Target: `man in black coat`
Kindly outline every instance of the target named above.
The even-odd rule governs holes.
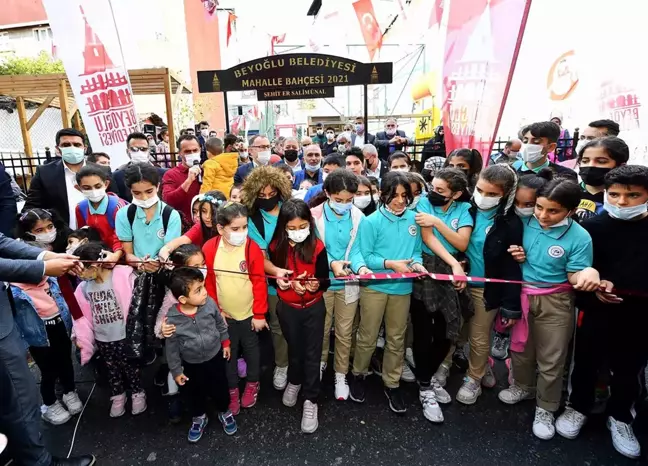
[[[130,203],[133,200],[131,191],[125,186],[125,169],[133,163],[145,163],[153,165],[148,149],[148,144],[145,134],[138,132],[133,132],[127,137],[126,148],[128,156],[131,161],[117,169],[112,175],[114,184],[109,187],[109,191],[113,192],[123,199]],[[156,167],[161,181],[166,172],[166,168]]]
[[[408,145],[413,145],[413,141],[406,136],[405,132],[397,129],[398,125],[396,119],[390,118],[385,121],[385,131],[378,132],[373,143],[377,148],[380,159],[386,161],[391,153],[403,150]]]
[[[368,132],[363,117],[357,117],[355,120],[355,131],[351,135],[351,146],[361,148],[365,146],[365,144],[373,144],[376,137]]]
[[[13,190],[11,177],[6,171],[4,165],[0,163],[0,232],[6,236],[13,237],[13,232],[16,220],[17,212],[16,197]]]

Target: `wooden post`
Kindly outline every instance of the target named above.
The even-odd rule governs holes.
[[[66,86],[67,80],[62,78],[59,82],[59,92],[58,94],[63,128],[67,128],[70,127],[70,117],[68,111],[67,92],[67,88]]]
[[[19,119],[19,122],[23,141],[24,149],[26,155],[29,161],[29,171],[32,176],[34,172],[34,167],[32,158],[33,156],[32,146],[30,136],[30,132],[28,126],[25,106],[23,97],[17,97],[16,101]]]
[[[75,111],[73,117],[73,127],[78,130],[81,131],[82,131],[82,126],[81,122],[80,113],[79,111]]]
[[[172,93],[171,78],[168,68],[164,79],[164,89],[166,109],[169,140],[169,144],[171,155],[171,159],[174,166],[176,161],[176,144],[174,126],[173,116]]]

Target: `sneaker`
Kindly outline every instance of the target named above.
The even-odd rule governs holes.
[[[62,396],[62,401],[70,415],[75,415],[81,412],[83,405],[76,391],[72,391]]]
[[[432,389],[419,389],[419,399],[422,405],[424,417],[430,421],[436,423],[440,423],[444,421],[443,414],[439,405],[436,398],[435,393]]]
[[[8,439],[5,435],[0,433],[0,455],[5,450],[8,444]]]
[[[385,387],[384,392],[388,400],[390,409],[394,412],[398,414],[402,414],[406,413],[407,409],[404,401],[400,387],[393,388],[389,388]]]
[[[287,383],[287,377],[288,367],[281,367],[277,366],[274,370],[273,379],[273,385],[275,389],[280,390],[285,390]]]
[[[251,382],[246,383],[243,395],[241,399],[241,406],[246,409],[255,406],[257,399],[260,387],[260,383],[258,382],[253,383]]]
[[[508,370],[508,380],[509,386],[514,385],[514,379],[512,362],[511,358],[507,358],[509,359],[506,359],[505,364]]]
[[[236,416],[240,413],[241,404],[240,399],[240,393],[238,387],[233,389],[229,389],[230,402],[229,403],[228,408],[231,413]]]
[[[463,378],[463,383],[458,392],[456,396],[457,401],[463,404],[470,405],[474,404],[481,393],[482,394],[481,383],[472,378],[467,376]]]
[[[223,427],[224,432],[228,435],[234,435],[237,431],[237,424],[233,414],[229,411],[227,412],[218,414],[218,418],[221,423]]]
[[[304,401],[301,428],[302,432],[309,434],[313,433],[317,430],[318,426],[318,405],[308,400]]]
[[[208,423],[208,417],[204,415],[197,417],[192,418],[192,424],[189,430],[188,435],[188,441],[192,443],[198,442],[202,436],[206,427]]]
[[[463,373],[467,371],[468,367],[468,361],[463,347],[457,347],[454,352],[452,357],[453,365],[457,371]]]
[[[510,338],[508,334],[503,334],[498,332],[494,332],[491,349],[491,356],[497,359],[504,360],[508,358],[509,354]]]
[[[555,434],[554,419],[553,413],[537,406],[536,408],[532,431],[535,436],[543,440],[549,440],[553,438]]]
[[[412,348],[406,348],[405,353],[405,359],[410,367],[414,369],[416,368],[416,365],[414,359],[413,352]]]
[[[587,417],[579,412],[570,407],[566,407],[565,411],[560,415],[556,421],[555,426],[556,431],[563,437],[569,439],[575,439],[579,434],[587,419]]]
[[[608,417],[607,426],[611,433],[614,448],[621,454],[629,458],[635,459],[640,457],[641,453],[640,445],[634,433],[631,425],[615,420],[612,416]]]
[[[179,396],[173,396],[169,398],[168,410],[168,414],[169,420],[171,424],[176,424],[181,421],[182,411],[182,405],[181,400]]]
[[[496,379],[493,371],[494,361],[490,356],[486,367],[486,371],[484,376],[481,381],[482,386],[488,388],[493,388],[496,384]]]
[[[402,364],[402,371],[400,380],[406,382],[415,382],[416,378],[414,374],[409,366],[405,360],[404,360]]]
[[[351,380],[349,397],[353,401],[359,403],[364,403],[365,399],[365,375],[355,375],[351,374],[350,376]]]
[[[47,406],[46,411],[42,415],[42,419],[51,424],[56,425],[60,425],[65,423],[70,420],[71,416],[70,414],[58,399],[53,405]]]
[[[142,413],[147,410],[146,395],[144,391],[143,391],[138,393],[134,393],[132,396],[132,414],[137,415]]]
[[[122,394],[110,397],[111,403],[112,401],[110,412],[110,417],[118,417],[122,416],[125,412],[126,398],[126,394],[122,392]]]
[[[348,399],[349,395],[349,386],[346,378],[346,374],[335,372],[335,397],[337,400],[344,401]]]
[[[448,376],[449,376],[450,368],[444,364],[442,363],[437,370],[433,377],[442,388],[446,385]]]
[[[377,349],[372,356],[370,363],[370,373],[374,374],[378,376],[382,376],[382,361],[383,353]]]
[[[519,402],[525,400],[531,400],[535,398],[534,393],[524,390],[516,385],[512,385],[507,389],[505,389],[499,392],[498,397],[502,402],[511,405],[517,404]]]
[[[242,358],[238,358],[237,363],[237,371],[239,378],[246,378],[247,376],[247,366],[246,361]]]
[[[295,385],[288,383],[285,390],[283,394],[282,401],[285,406],[289,407],[293,407],[296,405],[299,392],[301,388],[301,385]]]
[[[439,403],[443,404],[447,404],[451,403],[452,399],[448,392],[441,386],[434,376],[433,376],[431,380],[431,386],[432,390],[435,394],[436,399]]]
[[[320,362],[320,381],[322,380],[323,376],[324,373],[327,367],[327,363],[325,362]]]

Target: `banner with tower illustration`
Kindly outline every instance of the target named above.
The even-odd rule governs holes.
[[[114,18],[110,0],[43,0],[57,49],[57,56],[62,60],[91,145],[94,152],[104,152],[110,155],[113,169],[128,161],[125,144],[128,134],[139,129],[128,72],[125,66],[119,37]]]

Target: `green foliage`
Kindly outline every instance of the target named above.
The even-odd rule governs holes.
[[[21,57],[11,56],[4,59],[0,64],[0,75],[37,75],[57,73],[64,73],[65,70],[61,61],[52,59],[44,50],[36,57]]]

